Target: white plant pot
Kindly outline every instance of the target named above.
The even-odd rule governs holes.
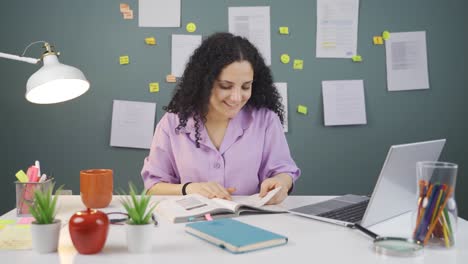
[[[32,249],[40,253],[45,253],[56,252],[58,248],[58,244],[59,240],[61,225],[61,220],[57,219],[51,224],[37,224],[36,222],[32,222],[31,226],[32,244]]]
[[[127,230],[127,245],[129,252],[134,253],[141,253],[150,252],[152,248],[153,233],[154,229],[154,223],[149,223],[151,224],[139,225],[126,224]]]

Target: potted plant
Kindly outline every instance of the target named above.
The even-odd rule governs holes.
[[[120,200],[128,215],[127,228],[127,244],[129,252],[140,253],[149,252],[152,248],[153,222],[153,212],[157,204],[150,205],[151,196],[146,194],[144,190],[138,196],[133,184],[129,183],[129,195],[123,196]]]
[[[33,201],[29,206],[30,212],[35,220],[31,224],[32,248],[39,253],[48,253],[57,251],[61,225],[61,219],[55,219],[57,202],[58,197],[57,193],[61,190],[62,186],[57,189],[55,195],[51,194],[55,184],[46,186],[46,188],[36,188],[33,193]]]

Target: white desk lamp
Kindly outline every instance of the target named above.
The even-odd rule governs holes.
[[[38,41],[38,42],[34,42],[27,46],[22,56],[13,55],[0,52],[0,57],[9,59],[22,61],[35,64],[42,60],[44,65],[28,79],[26,87],[26,94],[25,96],[28,101],[39,104],[52,104],[67,101],[75,98],[83,94],[88,90],[90,85],[83,73],[77,68],[60,63],[58,59],[59,53],[54,51],[53,46],[44,41]],[[38,59],[23,57],[26,51],[31,45],[39,42],[44,44],[45,51],[43,55]]]

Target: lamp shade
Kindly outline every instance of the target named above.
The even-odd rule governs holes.
[[[60,63],[56,55],[54,53],[43,57],[43,66],[28,79],[26,87],[26,99],[32,103],[43,104],[52,104],[67,101],[77,97],[85,93],[89,88],[89,83],[83,73],[77,68]]]

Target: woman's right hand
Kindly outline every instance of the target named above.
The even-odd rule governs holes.
[[[235,192],[236,189],[231,187],[227,188],[225,188],[216,182],[202,182],[198,183],[194,182],[189,184],[188,184],[186,188],[186,193],[189,194],[196,193],[204,196],[211,199],[212,198],[219,198],[224,199],[231,200],[231,194]]]

